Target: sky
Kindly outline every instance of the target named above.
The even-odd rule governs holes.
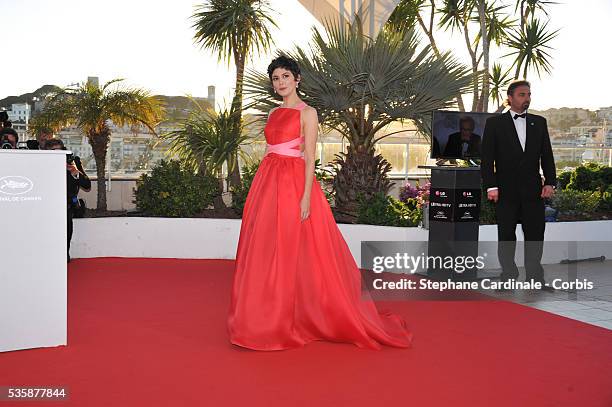
[[[148,88],[153,94],[207,96],[207,86],[216,85],[217,103],[231,102],[235,72],[232,65],[218,61],[215,55],[194,45],[191,15],[199,0],[104,0],[0,0],[0,15],[3,37],[4,59],[0,73],[0,98],[31,92],[45,84],[64,86],[85,80],[89,76],[98,76],[101,83],[116,78],[124,78],[127,85]],[[559,36],[553,41],[553,73],[539,78],[533,71],[528,78],[532,83],[532,108],[584,107],[592,110],[612,104],[612,54],[609,47],[609,26],[612,22],[612,0],[559,0],[563,3],[550,7],[551,28],[560,28]],[[308,47],[313,26],[321,26],[296,0],[270,0],[278,28],[272,30],[276,49],[292,50],[296,45]],[[460,60],[468,65],[469,57],[461,35],[439,32],[436,39],[443,50],[453,49]],[[248,69],[264,70],[273,54],[255,56]]]

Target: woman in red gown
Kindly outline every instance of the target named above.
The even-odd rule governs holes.
[[[337,225],[325,196],[318,183],[314,181],[314,167],[318,125],[316,110],[302,102],[296,94],[300,78],[298,63],[281,55],[267,69],[275,91],[284,98],[282,105],[271,111],[264,131],[267,143],[266,153],[254,178],[245,203],[237,252],[228,326],[230,340],[233,344],[256,350],[280,350],[300,347],[314,340],[352,343],[361,348],[378,349],[383,345],[409,348],[412,336],[399,316],[388,313],[380,313],[367,293],[362,296],[360,271]]]

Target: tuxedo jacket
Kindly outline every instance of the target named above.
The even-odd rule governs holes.
[[[457,132],[450,135],[448,141],[444,150],[444,157],[455,157],[459,158],[464,156],[462,150],[461,132]],[[466,152],[465,157],[474,157],[478,158],[480,156],[481,146],[481,136],[472,133],[468,142],[468,148]]]
[[[75,179],[69,171],[66,171],[67,187],[67,192],[68,204],[70,205],[78,194],[79,190],[82,189],[89,190],[91,187],[91,182],[84,169],[81,162],[80,157],[74,155],[74,163],[79,170],[80,171],[79,178]]]
[[[543,184],[556,186],[556,172],[553,154],[547,127],[546,119],[538,115],[526,114],[526,134],[525,151],[522,149],[511,114],[509,112],[488,118],[486,122],[482,143],[481,172],[484,188],[498,187],[499,193],[499,199],[506,201],[519,201],[523,200],[532,201],[540,199]],[[540,166],[544,176],[543,181],[540,173]]]

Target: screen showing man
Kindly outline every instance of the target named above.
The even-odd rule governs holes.
[[[486,120],[490,117],[497,115],[497,113],[448,111],[444,110],[433,111],[432,120],[431,158],[438,159],[452,159],[479,160],[481,156],[481,150],[482,136]]]
[[[454,133],[449,136],[443,155],[446,157],[455,157],[460,158],[479,157],[480,153],[481,137],[477,134],[474,133],[475,127],[475,120],[470,116],[462,116],[459,120],[459,125],[460,131]]]

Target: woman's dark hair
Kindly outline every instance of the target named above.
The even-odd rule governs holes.
[[[300,69],[296,61],[284,55],[281,55],[273,60],[268,67],[267,71],[270,80],[272,80],[272,75],[275,69],[282,68],[291,72],[296,80],[300,74]]]

